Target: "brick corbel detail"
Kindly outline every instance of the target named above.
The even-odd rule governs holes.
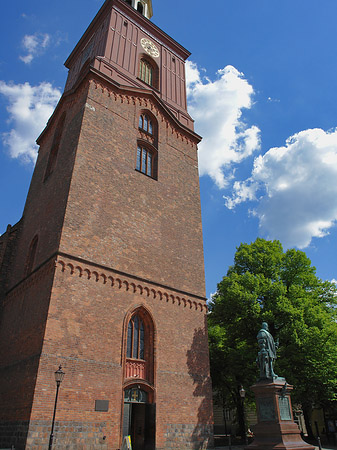
[[[186,142],[193,147],[196,147],[197,142],[190,138],[185,134],[177,130],[177,129],[165,114],[161,110],[152,99],[140,96],[130,95],[115,91],[109,86],[101,82],[96,79],[92,79],[88,82],[95,88],[93,89],[98,89],[104,94],[111,98],[114,97],[114,101],[120,101],[121,104],[125,102],[129,104],[131,103],[135,105],[137,104],[141,107],[151,110],[157,117],[161,121],[166,123],[166,127],[170,129],[172,134],[176,134],[177,138],[181,139],[182,142]]]
[[[7,294],[3,302],[5,304],[15,298],[19,296],[24,292],[34,285],[42,280],[53,272],[55,268],[55,259],[50,259],[47,263],[43,264],[33,271],[33,272],[17,285],[12,288]]]
[[[173,304],[191,310],[195,310],[201,312],[206,313],[208,309],[206,303],[202,304],[201,302],[191,298],[168,291],[162,288],[159,288],[154,285],[146,284],[130,277],[122,276],[111,271],[103,270],[97,270],[94,268],[83,264],[83,263],[74,262],[58,257],[56,264],[56,268],[64,274],[89,280],[94,283],[99,283],[105,285],[107,288],[115,290],[122,290],[133,294],[136,293],[142,296]]]

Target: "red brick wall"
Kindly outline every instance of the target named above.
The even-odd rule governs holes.
[[[181,127],[161,104],[149,93],[134,93],[118,91],[97,78],[88,84],[85,80],[76,93],[63,99],[41,139],[41,148],[27,200],[22,223],[22,234],[17,243],[10,287],[1,316],[1,338],[8,340],[8,346],[2,350],[0,367],[4,382],[2,394],[2,429],[26,429],[27,441],[22,431],[20,440],[15,441],[17,449],[45,448],[49,435],[55,395],[54,372],[61,362],[67,375],[61,386],[57,417],[56,448],[98,448],[120,449],[123,402],[124,371],[123,353],[126,319],[133,309],[142,305],[153,318],[154,332],[153,385],[147,387],[153,392],[156,405],[156,447],[169,449],[201,448],[209,443],[212,421],[210,380],[209,376],[203,258],[196,137]],[[135,170],[137,139],[146,137],[138,131],[138,116],[148,109],[158,123],[158,179],[149,178]],[[56,124],[65,109],[67,114],[55,170],[47,180],[43,181]],[[39,242],[33,273],[25,279],[24,267],[30,242],[37,233]],[[109,412],[95,412],[95,400],[109,400]],[[56,257],[58,261],[55,278],[51,276]],[[5,437],[0,444],[11,444],[10,437]]]
[[[107,90],[107,86],[91,83],[83,120],[60,246],[61,251],[125,272],[201,296],[205,296],[204,279],[204,270],[196,143],[187,135],[181,134],[172,120],[158,104],[146,97],[126,97]],[[135,171],[139,113],[148,108],[158,120],[158,180],[154,180]]]
[[[46,265],[34,274],[17,288],[8,293],[2,304],[0,319],[0,365],[0,422],[25,421],[29,420],[32,404],[40,354],[41,353],[49,304],[49,300],[53,277],[54,266],[53,262]]]
[[[42,138],[39,153],[26,202],[22,220],[20,238],[16,244],[16,250],[13,256],[13,262],[9,279],[9,287],[13,286],[23,279],[25,275],[25,267],[30,245],[35,235],[38,235],[38,246],[33,270],[48,259],[54,253],[58,250],[60,237],[71,177],[83,112],[83,103],[86,93],[82,88],[74,95],[62,100]],[[63,112],[67,111],[66,122],[63,131],[54,172],[44,181],[47,164],[57,123]]]
[[[121,277],[110,270],[101,270],[90,264],[79,263],[69,258],[62,258],[57,268],[52,294],[46,331],[31,417],[31,421],[47,421],[52,415],[55,384],[53,373],[60,362],[66,373],[60,392],[57,420],[65,424],[69,422],[106,423],[96,438],[107,436],[106,442],[109,449],[120,448],[123,399],[123,347],[122,336],[125,317],[130,310],[142,305],[151,313],[155,325],[154,341],[155,359],[154,363],[155,379],[154,383],[156,410],[156,448],[167,448],[175,429],[183,424],[185,431],[184,440],[204,426],[212,422],[211,399],[211,388],[209,376],[207,338],[205,328],[205,306],[195,298],[178,296],[176,292],[160,290],[156,285],[137,281],[130,277]],[[109,412],[94,412],[96,399],[108,400],[110,405]],[[173,439],[177,448],[181,448],[178,435]],[[81,439],[81,432],[76,438]],[[184,449],[189,446],[184,442]]]
[[[9,279],[11,274],[15,252],[18,240],[22,226],[22,219],[18,223],[13,226],[8,225],[5,233],[0,236],[0,302],[8,289],[9,283]]]

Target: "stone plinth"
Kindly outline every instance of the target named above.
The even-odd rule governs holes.
[[[308,444],[302,440],[299,429],[293,418],[291,403],[290,393],[293,387],[289,385],[285,385],[285,380],[279,377],[278,379],[261,381],[251,387],[255,395],[256,399],[258,423],[253,429],[254,435],[254,441],[246,448],[250,450],[281,450],[285,449],[290,450],[314,450],[314,447]]]

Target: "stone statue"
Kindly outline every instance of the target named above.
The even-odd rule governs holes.
[[[274,341],[273,337],[269,331],[268,323],[263,322],[260,330],[258,333],[257,338],[260,349],[258,356],[256,360],[260,370],[260,379],[274,379],[279,377],[274,373],[273,364],[277,356],[276,354],[276,350],[278,346]]]

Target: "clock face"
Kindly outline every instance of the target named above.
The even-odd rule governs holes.
[[[145,38],[142,38],[140,42],[141,42],[141,45],[146,52],[153,57],[157,58],[160,54],[159,50],[154,43],[152,43],[149,39]]]

